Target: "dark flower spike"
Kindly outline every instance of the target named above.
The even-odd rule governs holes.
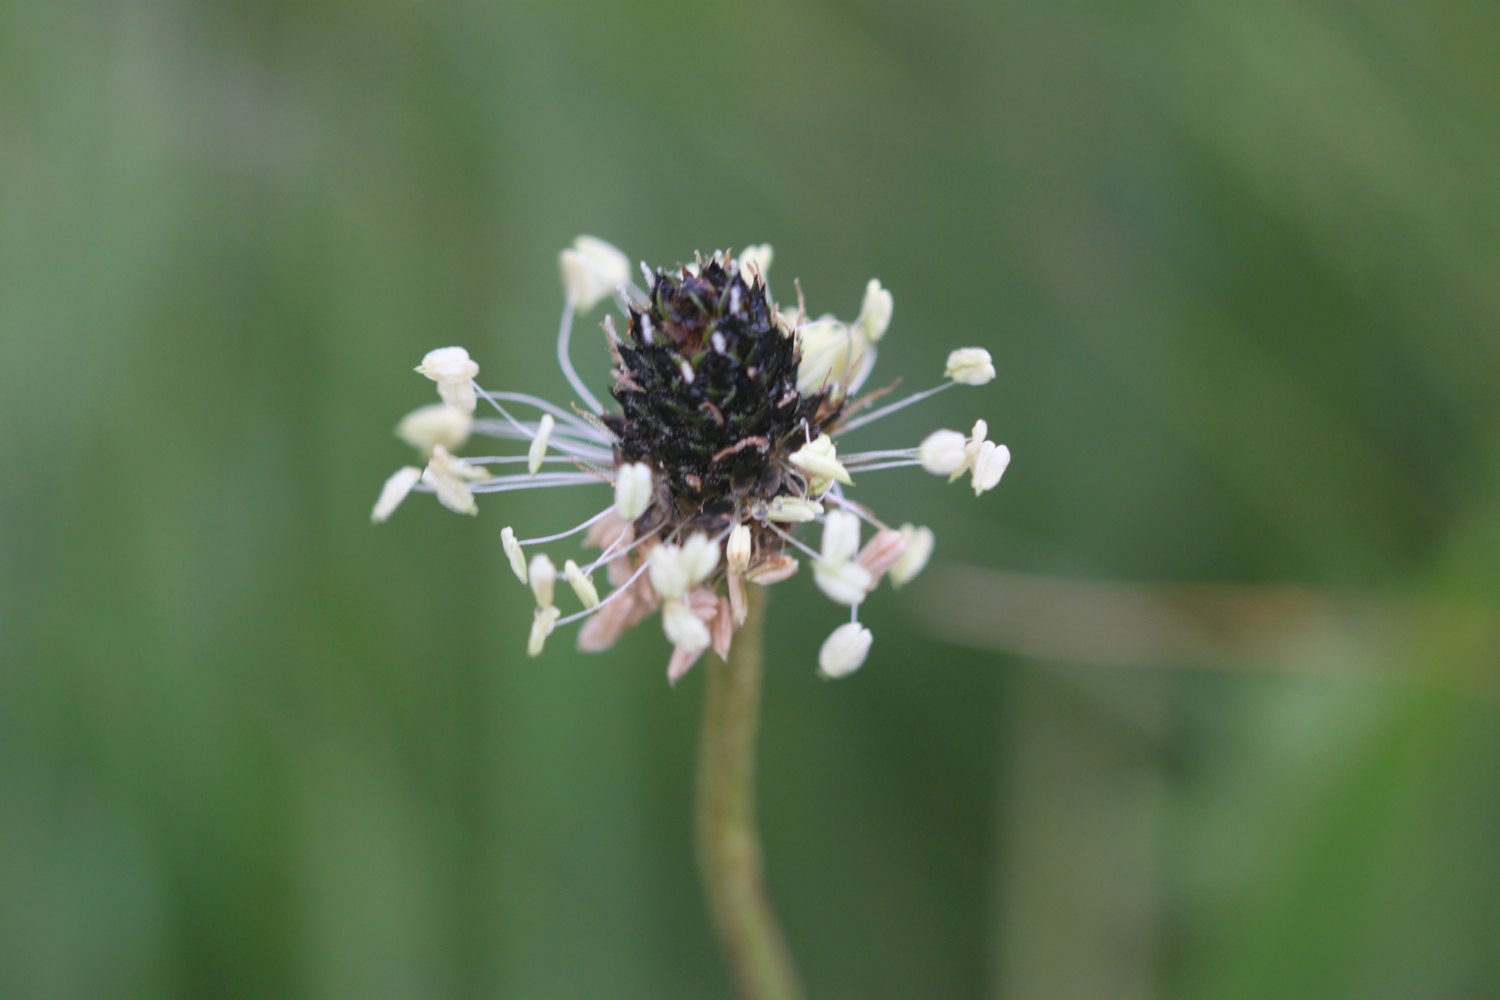
[[[823,643],[818,662],[825,677],[842,677],[862,666],[872,639],[858,620],[859,605],[885,574],[899,587],[922,571],[933,549],[932,531],[909,524],[893,530],[843,495],[856,473],[916,465],[954,480],[970,472],[976,495],[996,486],[1009,461],[1009,450],[988,440],[984,420],[969,434],[937,430],[916,447],[839,454],[836,438],[956,384],[982,385],[996,374],[988,352],[972,347],[951,352],[943,384],[865,413],[852,400],[874,368],[877,345],[892,321],[893,297],[876,279],[868,283],[860,316],[847,324],[828,314],[808,322],[803,308],[779,311],[766,279],[774,255],[767,244],[669,269],[641,267],[645,289],[631,285],[628,259],[605,241],[583,236],[559,257],[566,297],[557,353],[564,373],[585,406],[571,411],[524,393],[486,391],[477,384],[478,367],[462,348],[439,348],[417,370],[437,382],[444,403],[409,414],[397,432],[427,457],[426,470],[406,466],[387,481],[371,519],[383,522],[412,490],[436,493],[445,506],[462,513],[477,513],[476,494],[557,486],[612,485],[615,502],[577,527],[554,535],[519,541],[509,526],[501,533],[510,567],[538,596],[527,651],[535,657],[555,627],[588,617],[579,647],[605,650],[627,629],[658,609],[674,651],[668,670],[674,684],[710,646],[724,656],[745,614],[746,583],[769,584],[791,577],[799,567],[793,548],[813,558],[815,582],[830,599],[851,608],[851,619]],[[627,321],[624,337],[605,319],[617,411],[606,410],[580,379],[568,358],[572,320],[608,298],[613,298]],[[563,575],[584,609],[565,617],[553,602],[556,567],[543,553],[527,561],[524,546],[550,543],[581,532],[603,553],[585,567],[568,558]],[[527,443],[525,455],[461,459],[449,453],[474,434]],[[821,521],[822,545],[815,550],[795,537],[796,526]],[[491,475],[486,464],[527,463],[527,474]],[[517,420],[504,403],[540,410],[536,420]],[[592,575],[602,567],[614,589],[601,598]],[[481,398],[499,417],[471,417]],[[861,531],[866,522],[877,531],[861,549]]]

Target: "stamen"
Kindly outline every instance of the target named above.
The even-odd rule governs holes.
[[[613,464],[613,453],[590,443],[581,442],[564,427],[556,427],[549,443],[552,448],[585,461],[608,465]],[[534,439],[536,433],[523,424],[519,430],[508,426],[503,422],[487,418],[482,418],[474,422],[473,433],[508,440],[530,441]]]
[[[572,365],[569,355],[569,345],[574,316],[577,303],[576,294],[570,291],[566,300],[559,330],[557,350],[558,360],[565,376],[576,393],[594,412],[603,412],[603,407],[583,382]]]
[[[878,530],[890,530],[888,526],[879,519],[868,507],[845,498],[841,490],[837,493],[831,493],[829,499],[836,503],[842,508],[852,512]]]
[[[921,461],[917,459],[909,459],[911,460],[896,461],[867,465],[852,466],[848,468],[850,472],[861,472],[880,471],[895,468],[901,468],[922,465]]]
[[[770,521],[762,522],[773,531],[784,539],[800,549],[806,554],[815,560],[821,560],[821,553],[811,548],[794,537],[778,528]]]
[[[857,394],[872,373],[877,360],[878,351],[874,344],[867,341],[866,349],[861,359],[859,369],[846,381],[845,388],[846,397]]]
[[[491,395],[498,399],[527,404],[542,410],[582,432],[605,441],[612,440],[609,436],[599,437],[603,433],[587,420],[572,412],[538,397],[523,393],[504,391],[492,391]]]
[[[857,463],[866,462],[882,459],[913,458],[918,455],[918,448],[901,449],[852,453],[840,456],[840,461],[847,466]]]
[[[569,624],[573,622],[593,615],[619,595],[628,590],[633,584],[649,568],[649,563],[643,563],[641,567],[621,586],[602,599],[598,605],[559,619],[554,625]]]
[[[571,536],[587,529],[609,515],[613,510],[613,506],[611,505],[576,527],[560,533],[548,536],[521,540],[518,544],[524,546],[542,544],[556,541]]]
[[[931,389],[916,393],[904,399],[881,408],[852,421],[836,429],[832,434],[836,436],[856,429],[922,400],[937,394],[951,387],[957,383],[950,381]]]
[[[534,489],[598,484],[602,481],[594,475],[585,473],[565,474],[560,473],[533,478],[529,476],[514,477],[525,481],[514,481],[510,476],[469,484],[470,491],[474,493],[494,493],[528,489]]]
[[[665,526],[665,521],[632,542],[629,546],[613,554],[610,553],[618,543],[618,538],[597,559],[586,568],[585,573],[591,573],[600,567],[622,557],[656,534]]]

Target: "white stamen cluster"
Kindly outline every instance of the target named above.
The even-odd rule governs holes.
[[[404,466],[386,480],[371,515],[384,522],[413,490],[433,493],[446,508],[471,516],[478,513],[476,494],[609,483],[614,501],[582,524],[553,536],[521,540],[508,525],[500,533],[510,570],[536,597],[526,651],[537,657],[557,625],[586,618],[580,648],[603,649],[648,614],[660,610],[663,630],[674,651],[667,673],[675,683],[708,648],[727,657],[734,631],[746,620],[746,585],[770,585],[791,578],[800,567],[791,547],[812,558],[814,585],[832,601],[851,609],[852,621],[835,629],[818,651],[819,673],[833,679],[860,669],[873,643],[872,632],[858,621],[859,608],[887,574],[896,589],[915,579],[933,555],[933,531],[907,523],[894,531],[843,494],[859,473],[914,465],[953,481],[969,472],[976,496],[996,487],[1010,461],[1009,449],[988,440],[988,425],[979,419],[969,436],[953,430],[935,430],[917,448],[841,453],[836,438],[957,384],[982,386],[997,375],[988,350],[970,347],[950,352],[942,384],[871,411],[854,399],[875,366],[876,348],[891,326],[895,301],[877,279],[869,281],[857,319],[846,323],[828,314],[809,322],[801,309],[779,313],[784,332],[798,341],[798,393],[820,394],[849,413],[809,430],[801,446],[774,456],[785,485],[777,496],[736,504],[727,526],[720,519],[710,533],[681,518],[669,481],[646,460],[623,461],[612,433],[597,416],[605,411],[572,367],[568,347],[574,315],[610,299],[642,309],[644,296],[630,281],[629,258],[605,241],[582,235],[559,258],[566,301],[557,349],[563,372],[586,408],[563,408],[525,393],[484,391],[476,382],[479,367],[460,346],[429,351],[416,370],[436,383],[442,402],[417,409],[402,419],[395,433],[423,457],[426,467]],[[526,549],[581,533],[603,552],[587,565],[565,558],[561,574],[545,552],[527,558]],[[774,256],[770,245],[745,247],[737,259],[715,257],[750,284],[765,281]],[[474,435],[526,443],[525,454],[466,459],[454,455]],[[565,579],[582,610],[566,616],[556,604],[558,575]],[[799,524],[821,521],[821,543],[815,551],[793,535]],[[492,475],[487,466],[525,462],[525,474]],[[535,420],[518,420],[506,404],[540,410]],[[613,589],[601,597],[593,577],[602,567]],[[498,417],[474,417],[481,396]],[[643,311],[641,337],[652,343],[650,319]],[[866,521],[876,530],[862,548],[861,536]],[[549,462],[570,465],[565,471],[543,471]],[[696,373],[684,360],[683,377],[690,384]],[[606,320],[606,333],[614,344],[614,326]],[[725,350],[722,337],[711,348]]]

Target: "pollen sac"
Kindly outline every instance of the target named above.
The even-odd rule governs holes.
[[[618,439],[617,447],[621,461],[646,462],[664,477],[673,496],[692,508],[713,509],[719,499],[774,496],[780,484],[776,461],[820,434],[821,427],[837,417],[839,408],[824,393],[802,394],[796,389],[799,358],[796,341],[782,330],[765,286],[753,267],[748,280],[732,259],[721,254],[695,268],[655,272],[648,306],[631,309],[628,336],[620,344],[614,396],[623,412],[604,418]]]

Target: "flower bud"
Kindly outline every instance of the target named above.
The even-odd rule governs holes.
[[[429,453],[435,445],[440,444],[451,451],[461,447],[469,436],[473,419],[470,414],[444,402],[419,408],[406,415],[397,426],[395,430],[396,435],[411,446],[425,453]]]
[[[825,678],[836,679],[846,676],[858,670],[865,661],[873,640],[872,633],[856,621],[838,627],[823,643],[818,657],[819,671]]]
[[[936,541],[933,532],[928,527],[915,527],[908,523],[902,525],[901,533],[906,543],[905,549],[901,557],[889,570],[892,585],[898,589],[915,577],[925,568],[931,556]]]
[[[768,506],[766,517],[769,521],[787,523],[806,523],[824,512],[823,505],[817,502],[793,497],[779,496],[774,498]]]
[[[555,581],[557,575],[555,566],[546,554],[538,553],[531,561],[528,574],[531,586],[539,606],[544,608],[552,606],[554,602]]]
[[[944,375],[956,382],[969,385],[983,385],[995,378],[996,372],[989,352],[982,348],[961,348],[950,353]]]
[[[512,528],[508,526],[502,529],[501,536],[503,548],[508,558],[511,568],[521,583],[528,584],[527,565],[522,547],[516,538]]]
[[[371,514],[371,523],[381,523],[387,520],[422,477],[423,471],[419,468],[407,466],[400,469],[385,482]]]
[[[847,606],[855,606],[863,602],[871,587],[873,580],[868,570],[854,562],[846,562],[832,567],[820,561],[814,564],[814,578],[819,588],[832,601]]]
[[[534,617],[530,632],[527,648],[528,655],[533,658],[539,656],[543,650],[546,638],[551,634],[561,613],[559,609],[551,605],[543,607],[539,607],[534,610]]]
[[[535,475],[542,466],[551,434],[555,425],[555,419],[549,414],[543,414],[540,420],[536,437],[531,441],[528,452],[528,467],[530,474]]]
[[[570,559],[565,561],[564,572],[565,577],[579,599],[586,609],[592,609],[600,603],[599,596],[590,576],[583,573],[581,569],[574,560]]]
[[[878,279],[870,279],[863,300],[861,312],[855,325],[859,327],[871,343],[879,342],[889,327],[893,313],[893,298],[890,292],[882,287]]]
[[[726,547],[726,555],[729,573],[742,576],[747,570],[752,553],[752,536],[749,524],[738,524],[731,530]]]
[[[967,440],[960,432],[945,429],[933,432],[924,439],[918,449],[918,458],[925,471],[935,475],[950,475],[962,469],[966,463],[966,450]]]
[[[625,522],[634,522],[652,505],[653,481],[650,467],[644,463],[624,463],[617,469],[615,487],[615,510]]]
[[[595,237],[584,235],[576,238],[572,248],[563,250],[559,258],[562,281],[566,292],[575,299],[578,310],[585,313],[592,309],[597,303],[613,294],[619,285],[628,282],[630,274],[629,260],[617,247]]]

